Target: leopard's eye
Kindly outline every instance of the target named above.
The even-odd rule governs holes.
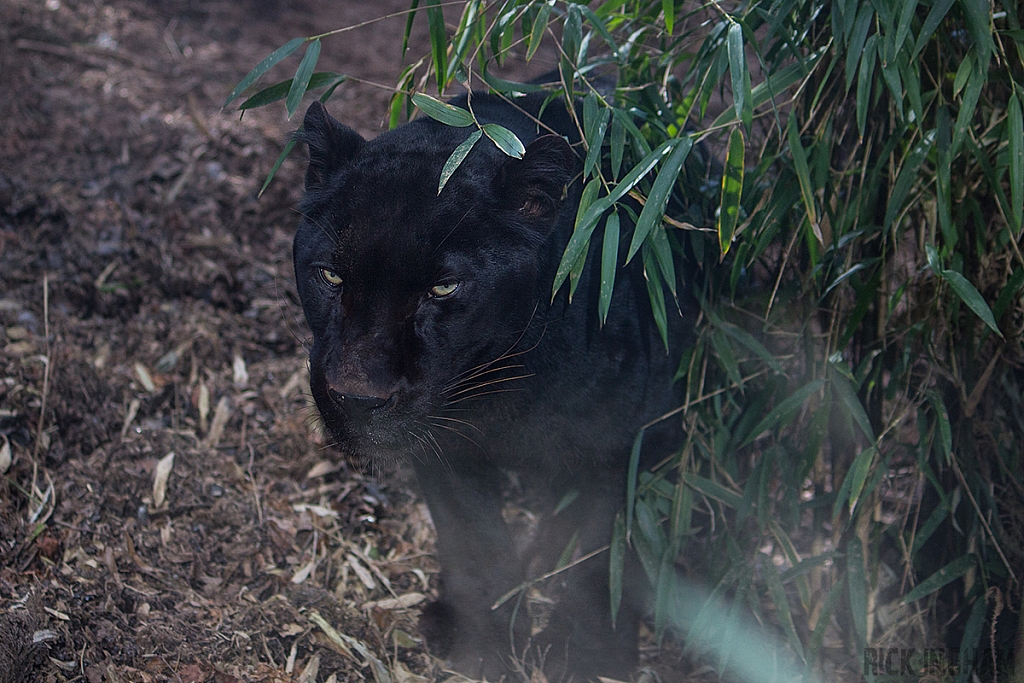
[[[332,287],[340,287],[343,281],[341,277],[333,270],[326,268],[319,268],[319,274],[322,280],[328,285]]]
[[[445,282],[434,285],[429,291],[431,296],[434,298],[443,298],[451,295],[459,288],[459,283],[455,281],[450,282]]]

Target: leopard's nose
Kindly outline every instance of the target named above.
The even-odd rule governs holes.
[[[332,388],[328,390],[330,396],[333,401],[347,412],[351,414],[368,414],[374,411],[390,407],[394,404],[396,396],[394,393],[389,396],[379,396],[348,394],[340,392]]]

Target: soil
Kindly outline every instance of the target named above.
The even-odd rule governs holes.
[[[418,606],[436,587],[429,517],[402,472],[367,472],[342,460],[317,431],[307,395],[305,326],[293,283],[290,248],[302,180],[301,154],[285,164],[262,197],[257,193],[296,122],[278,105],[244,114],[221,110],[228,91],[261,59],[288,40],[407,10],[409,0],[321,3],[299,0],[116,0],[4,0],[0,13],[0,683],[42,681],[219,683],[277,681],[438,680],[450,675],[426,653],[415,625]],[[320,67],[356,76],[338,90],[329,108],[366,136],[385,126],[390,90],[400,74],[403,16],[344,33],[325,44]],[[658,666],[665,680],[680,680],[676,659],[662,651]],[[420,19],[411,54],[426,54],[426,22]],[[295,58],[265,82],[288,78]]]

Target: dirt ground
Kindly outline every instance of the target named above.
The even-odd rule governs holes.
[[[285,121],[283,106],[250,112],[243,118],[220,109],[227,93],[255,63],[290,38],[350,25],[409,7],[407,0],[322,3],[303,0],[44,0],[1,0],[0,5],[0,683],[39,681],[222,683],[238,681],[415,681],[447,678],[441,664],[427,655],[416,629],[417,605],[435,589],[429,518],[401,473],[367,472],[339,460],[312,425],[305,366],[306,331],[293,284],[290,249],[302,176],[301,158],[292,159],[261,198],[256,193],[296,121]],[[321,66],[389,87],[398,79],[403,17],[341,35],[325,44]],[[336,94],[330,110],[366,136],[380,132],[390,93],[369,83],[349,81]],[[683,664],[663,651],[657,663],[664,680],[681,680]],[[412,51],[426,51],[424,21]]]

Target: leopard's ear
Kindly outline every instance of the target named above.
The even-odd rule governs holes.
[[[569,144],[563,137],[555,135],[544,135],[533,140],[527,147],[522,159],[509,158],[503,165],[496,179],[499,191],[507,206],[526,218],[544,218],[554,216],[565,194],[566,186],[575,174],[579,161]]]
[[[322,103],[315,100],[309,107],[305,115],[302,127],[296,134],[296,139],[306,143],[309,150],[309,161],[305,181],[306,190],[309,191],[321,185],[336,172],[350,162],[358,153],[365,141],[358,133],[331,117]]]

